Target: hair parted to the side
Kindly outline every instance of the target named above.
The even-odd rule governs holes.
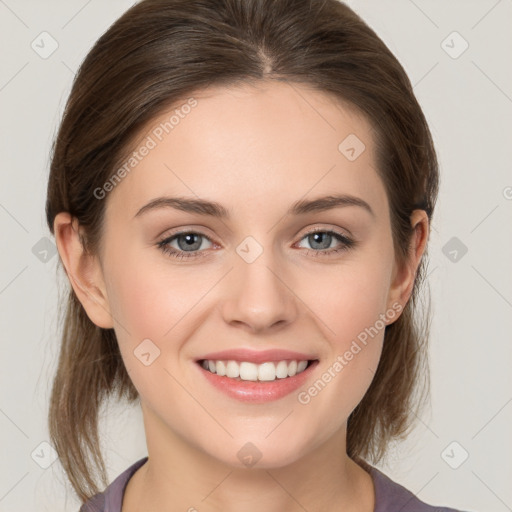
[[[270,80],[282,80],[309,85],[355,107],[372,123],[377,149],[377,170],[383,181],[388,196],[395,252],[399,263],[404,263],[412,236],[410,216],[414,209],[423,208],[431,221],[438,192],[438,165],[429,128],[403,68],[379,37],[351,9],[337,0],[142,0],[120,17],[94,45],[77,73],[53,147],[46,206],[47,223],[53,234],[56,213],[66,211],[76,218],[83,229],[82,243],[88,252],[97,255],[102,243],[102,223],[107,199],[97,200],[93,191],[110,179],[136,136],[164,110],[210,85],[233,85]],[[85,501],[108,484],[98,436],[98,413],[104,400],[112,395],[134,402],[138,396],[123,364],[114,331],[93,325],[71,287],[67,299],[59,360],[50,398],[49,425],[51,440],[70,481],[80,500]],[[398,320],[386,327],[381,360],[368,391],[348,419],[347,452],[350,457],[376,462],[383,458],[389,441],[406,436],[428,393],[428,369],[426,353],[430,314],[420,315],[418,286],[424,281],[425,256],[419,266],[412,295]]]

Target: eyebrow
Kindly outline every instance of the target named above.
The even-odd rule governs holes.
[[[222,219],[229,219],[230,215],[229,211],[219,203],[212,201],[182,197],[159,197],[152,200],[137,211],[134,217],[138,217],[149,211],[164,208],[172,208],[183,211],[208,216],[216,217]],[[286,214],[299,215],[314,212],[326,211],[339,207],[355,206],[363,208],[375,218],[375,213],[367,202],[360,198],[352,195],[342,194],[344,195],[330,195],[311,200],[300,200],[294,203],[290,208]]]

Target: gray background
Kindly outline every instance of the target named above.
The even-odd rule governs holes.
[[[388,463],[379,467],[426,502],[474,511],[501,512],[512,510],[511,465],[512,382],[511,372],[512,282],[509,265],[512,260],[512,148],[510,141],[512,102],[512,68],[510,64],[512,5],[510,0],[447,1],[433,0],[353,0],[348,2],[379,34],[405,67],[429,122],[439,154],[442,178],[440,195],[430,245],[429,281],[434,308],[431,348],[432,389],[431,402],[407,441],[394,445]],[[2,239],[0,289],[1,349],[0,447],[1,451],[0,512],[77,511],[78,505],[47,442],[46,416],[51,378],[55,369],[58,347],[56,253],[43,217],[50,147],[77,67],[98,36],[134,2],[123,0],[62,0],[58,1],[0,0],[0,31],[2,63],[0,70],[1,152],[0,224]],[[111,405],[106,410],[101,436],[111,479],[133,462],[146,454],[140,411]],[[53,39],[59,45],[50,56],[43,54],[52,49]]]

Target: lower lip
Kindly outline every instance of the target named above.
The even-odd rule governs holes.
[[[318,361],[316,360],[309,364],[307,368],[302,372],[292,377],[288,377],[283,379],[276,379],[273,381],[246,381],[238,380],[216,374],[204,369],[201,365],[196,363],[204,376],[215,387],[230,397],[244,402],[259,403],[263,403],[277,400],[286,396],[298,389],[307,380]]]

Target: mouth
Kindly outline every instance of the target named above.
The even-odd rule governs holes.
[[[197,368],[205,380],[216,389],[229,397],[240,401],[254,403],[263,403],[280,399],[292,393],[305,384],[320,361],[302,354],[280,351],[261,352],[232,351],[213,354],[195,361]]]
[[[313,363],[318,360],[291,360],[269,361],[258,364],[248,361],[222,360],[203,359],[198,361],[203,369],[213,374],[238,381],[247,381],[272,382],[281,379],[289,379],[303,372]]]

